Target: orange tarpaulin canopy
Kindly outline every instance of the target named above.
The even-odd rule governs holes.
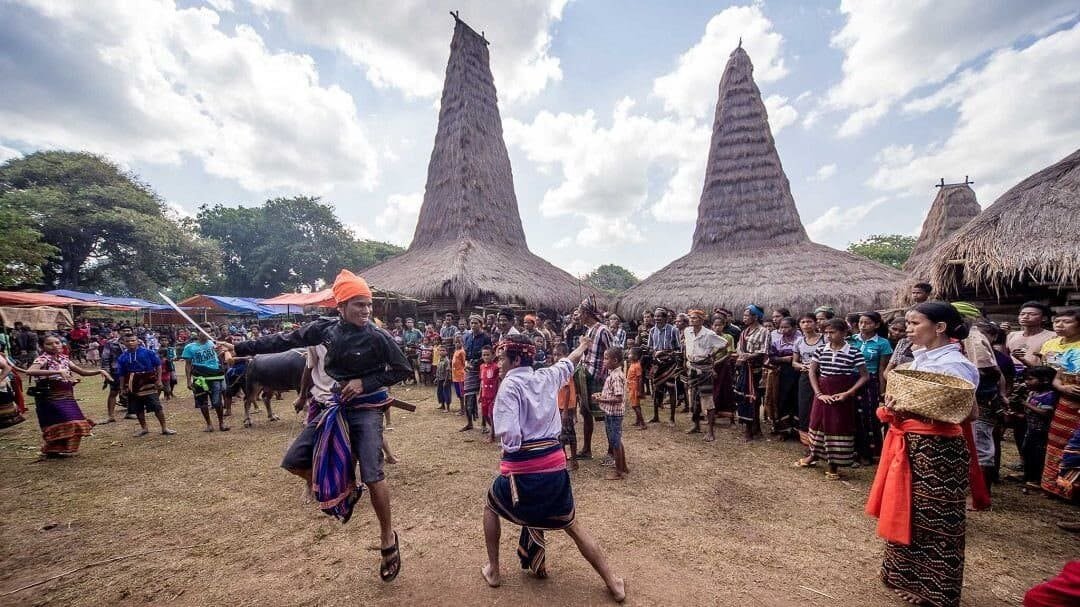
[[[52,306],[87,305],[87,302],[71,298],[52,295],[44,293],[21,292],[9,291],[0,291],[0,305],[11,306]]]
[[[275,297],[261,300],[261,303],[265,305],[289,305],[331,308],[335,307],[336,305],[331,289],[326,289],[321,291],[310,293],[285,293]]]

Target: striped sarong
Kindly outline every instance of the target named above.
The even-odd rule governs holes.
[[[544,530],[566,529],[574,523],[575,511],[569,473],[565,468],[565,459],[561,445],[556,438],[524,442],[518,452],[504,453],[499,474],[493,482],[487,496],[487,506],[501,517],[522,527],[517,552],[523,569],[528,569],[539,577],[546,577],[546,546]],[[550,462],[535,472],[537,462]]]
[[[1048,435],[1045,460],[1041,482],[1042,489],[1065,499],[1073,499],[1076,487],[1075,483],[1066,488],[1059,485],[1057,481],[1067,445],[1074,434],[1080,427],[1080,400],[1072,398],[1062,393],[1052,418]]]
[[[325,513],[338,519],[344,524],[350,519],[355,505],[363,493],[363,485],[356,481],[356,461],[352,449],[348,422],[345,418],[344,409],[351,407],[374,407],[390,401],[388,389],[384,389],[358,396],[343,404],[336,392],[317,420],[317,436],[312,458],[312,490],[321,510]]]
[[[809,428],[810,450],[811,454],[834,465],[849,466],[854,460],[856,426],[854,398],[832,403],[825,403],[815,397],[812,406]],[[823,395],[831,395],[840,393],[850,389],[858,379],[858,375],[823,375],[818,378],[818,384]]]

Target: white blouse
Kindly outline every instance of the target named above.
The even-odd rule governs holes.
[[[961,378],[971,382],[974,386],[978,386],[979,380],[979,372],[977,367],[962,353],[959,345],[954,343],[949,344],[933,349],[922,348],[913,350],[914,360],[909,368],[913,370],[932,372],[949,375]]]

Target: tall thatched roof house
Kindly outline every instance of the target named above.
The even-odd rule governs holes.
[[[949,299],[966,299],[1004,305],[1015,313],[1015,304],[1027,299],[1038,299],[1055,306],[1080,300],[1080,192],[1080,149],[1065,158],[1025,179],[998,198],[994,203],[936,247],[926,268],[927,278],[939,296]]]
[[[909,277],[898,289],[894,301],[898,306],[907,306],[912,303],[910,297],[911,288],[917,283],[928,282],[929,267],[934,257],[933,251],[953,234],[981,212],[975,193],[967,183],[947,184],[942,180],[942,184],[932,203],[922,227],[912,254],[902,267]]]
[[[412,243],[406,252],[363,271],[365,278],[380,288],[430,300],[454,302],[460,311],[468,304],[498,301],[515,301],[532,307],[566,310],[576,306],[586,294],[600,295],[596,290],[530,252],[520,218],[489,60],[488,41],[455,16],[455,26],[447,68],[434,147],[429,164],[425,193]]]
[[[752,76],[753,66],[746,52],[741,47],[732,52],[721,79],[703,191],[691,251],[624,293],[618,307],[626,314],[636,315],[655,305],[679,307],[722,305],[733,309],[752,303],[767,307],[785,306],[806,312],[823,303],[844,310],[879,309],[891,299],[896,283],[905,278],[900,272],[867,259],[811,242],[802,224],[769,127],[766,109]]]
[[[904,265],[904,270],[912,274],[918,279],[916,269],[929,260],[931,251],[945,240],[953,233],[978,215],[981,211],[974,192],[967,183],[941,185],[937,194],[922,225],[921,231],[911,255]]]

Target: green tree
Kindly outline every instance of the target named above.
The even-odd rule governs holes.
[[[314,197],[295,197],[268,200],[263,206],[231,208],[219,205],[201,207],[196,219],[201,236],[220,242],[222,274],[219,286],[223,292],[244,296],[265,297],[307,286],[315,289],[321,282],[332,278],[343,267],[359,269],[403,251],[393,245],[357,240],[335,215],[333,207]]]
[[[640,281],[632,272],[620,266],[613,264],[606,264],[600,266],[585,276],[584,280],[595,287],[609,293],[619,293],[626,290],[635,285]]]
[[[849,244],[847,250],[854,254],[859,255],[895,268],[900,269],[911,255],[916,243],[916,237],[896,234],[888,235],[873,235],[860,241]]]
[[[158,287],[216,273],[216,247],[214,243],[195,239],[167,215],[165,206],[151,188],[103,157],[81,152],[44,151],[9,161],[0,167],[0,203],[23,212],[44,242],[57,250],[41,267],[44,285],[55,288],[99,290],[120,294],[149,295]]]
[[[5,227],[0,241],[0,287],[10,287],[28,284],[39,284],[42,278],[41,267],[57,252],[56,248],[42,241],[42,236],[26,213],[0,196],[0,224]]]

